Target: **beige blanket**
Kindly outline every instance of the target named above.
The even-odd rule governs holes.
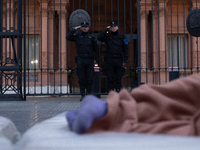
[[[119,93],[114,92],[110,92],[106,100],[108,104],[108,111],[105,117],[101,119],[94,122],[92,126],[87,132],[88,133],[100,132],[107,131],[130,132],[145,133],[158,133],[162,134],[183,135],[200,135],[200,75],[191,75],[191,76],[178,79],[160,86],[156,85],[143,85],[139,87],[134,89],[130,93],[124,89]]]

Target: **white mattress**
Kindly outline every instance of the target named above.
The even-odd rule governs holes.
[[[81,135],[71,132],[68,127],[65,118],[65,112],[55,117],[42,122],[34,126],[27,131],[23,136],[20,141],[13,147],[17,150],[200,150],[200,137],[173,136],[161,135],[140,134],[132,133],[123,133],[109,132],[97,134],[85,134]]]

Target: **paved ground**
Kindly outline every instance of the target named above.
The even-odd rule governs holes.
[[[80,96],[75,96],[55,97],[27,97],[27,101],[1,101],[0,99],[0,116],[3,116],[10,119],[15,125],[20,133],[22,133],[22,134],[28,129],[34,125],[44,120],[48,119],[57,115],[58,114],[74,109],[78,109],[80,104]],[[106,94],[100,97],[105,100],[106,96]]]
[[[79,97],[69,96],[71,97],[58,97],[54,98],[46,97],[28,97],[27,101],[0,101],[0,116],[4,116],[11,119],[20,132],[23,133],[32,126],[44,120],[47,120],[37,125],[32,128],[21,137],[17,143],[13,144],[11,142],[13,138],[11,138],[11,141],[8,141],[8,133],[3,136],[0,135],[0,149],[3,150],[13,149],[18,150],[37,150],[35,149],[44,150],[64,150],[69,149],[80,150],[108,150],[112,149],[125,150],[140,149],[147,150],[151,149],[156,150],[164,149],[177,150],[199,150],[200,144],[200,137],[195,137],[157,135],[145,134],[108,132],[96,134],[86,134],[80,135],[70,131],[67,125],[63,112],[73,109],[78,109],[80,105]],[[4,128],[4,131],[9,131],[11,128]],[[55,117],[53,117],[58,114],[61,114]],[[103,96],[102,99],[106,99]],[[14,133],[13,131],[10,133]]]
[[[39,122],[55,116],[58,114],[65,112],[72,109],[78,109],[80,104],[80,96],[71,96],[67,97],[27,97],[27,101],[0,101],[0,116],[3,116],[10,119],[15,125],[20,133],[22,133],[22,134],[28,129]]]

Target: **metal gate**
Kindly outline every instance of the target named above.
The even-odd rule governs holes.
[[[75,61],[76,51],[76,47],[74,43],[67,41],[65,37],[69,31],[69,17],[72,12],[77,9],[83,9],[87,11],[91,18],[91,23],[90,34],[97,37],[100,32],[113,20],[117,21],[119,25],[119,31],[125,35],[129,42],[129,63],[127,66],[126,72],[123,78],[123,88],[127,88],[129,90],[136,86],[140,85],[140,39],[140,31],[140,0],[122,0],[124,1],[116,0],[105,1],[97,0],[28,0],[23,2],[24,14],[23,18],[24,20],[24,34],[22,42],[23,56],[23,64],[24,70],[23,75],[24,87],[24,97],[28,96],[43,95],[61,96],[64,95],[80,95],[79,91],[78,78],[76,74],[76,65]],[[99,59],[98,63],[100,67],[100,79],[99,90],[95,93],[100,95],[107,94],[107,79],[105,74],[103,58],[105,53],[105,44],[98,41],[98,47]]]
[[[83,9],[87,11],[91,19],[91,25],[89,33],[96,37],[103,30],[108,26],[111,20],[117,21],[119,28],[119,32],[125,35],[129,43],[129,58],[126,67],[126,71],[122,79],[122,86],[129,91],[141,84],[145,84],[150,83],[160,85],[177,78],[200,72],[199,71],[200,60],[199,55],[200,41],[198,37],[193,37],[187,32],[186,21],[189,12],[195,9],[199,9],[200,1],[194,0],[17,0],[2,0],[0,4],[0,34],[1,64],[0,68],[1,72],[1,96],[7,97],[11,96],[10,90],[14,91],[15,95],[18,99],[22,97],[40,95],[54,95],[58,96],[67,95],[80,95],[79,91],[78,78],[76,74],[76,69],[77,65],[74,59],[76,55],[76,45],[72,42],[67,41],[66,36],[70,30],[69,27],[69,16],[74,10]],[[97,41],[98,47],[99,59],[98,64],[100,68],[100,81],[98,94],[108,94],[107,89],[107,80],[105,72],[105,64],[104,60],[105,50],[105,44]],[[13,8],[11,12],[9,8]]]
[[[140,85],[141,83],[141,79],[140,56],[140,0],[73,0],[68,2],[67,9],[67,24],[68,26],[68,21],[70,14],[74,11],[78,9],[82,9],[87,11],[91,18],[91,24],[90,28],[89,33],[96,37],[109,25],[111,21],[117,22],[119,27],[119,32],[125,35],[129,43],[129,58],[126,66],[126,70],[124,75],[122,79],[122,87],[130,91],[131,89]],[[106,69],[105,70],[106,65],[104,59],[106,52],[106,46],[104,42],[97,41],[98,49],[98,64],[100,68],[100,81],[99,94],[101,95],[108,94],[107,84]],[[73,86],[70,92],[75,93],[80,91],[75,87],[78,87],[78,78],[75,73],[76,68],[76,64],[73,58],[77,55],[76,52],[76,47],[74,43],[67,41],[68,58],[67,65],[71,68],[73,72],[69,79],[70,79]],[[67,31],[69,32],[69,28]]]
[[[23,98],[22,91],[22,0],[15,1],[14,0],[12,4],[11,1],[5,1],[1,0],[0,3],[0,72],[1,70],[0,79],[0,96],[1,100],[5,100],[3,99],[10,100],[20,100]],[[17,10],[16,8],[15,6],[17,6]]]

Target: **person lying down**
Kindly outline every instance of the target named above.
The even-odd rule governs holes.
[[[94,133],[110,131],[119,132],[149,133],[154,134],[168,134],[173,135],[196,136],[200,136],[200,75],[196,74],[177,79],[160,86],[147,84],[134,89],[130,93],[126,90],[122,90],[118,93],[114,92],[115,91],[110,92],[105,101],[91,95],[85,97],[81,103],[79,110],[72,110],[66,113],[66,117],[70,129],[75,132],[80,134],[83,133]]]

